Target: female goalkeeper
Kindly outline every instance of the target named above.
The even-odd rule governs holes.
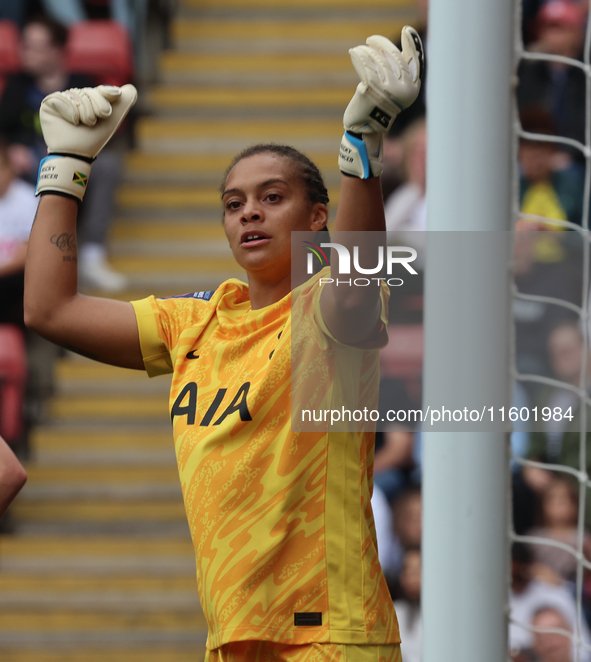
[[[195,550],[199,591],[209,628],[206,660],[223,662],[347,660],[358,662],[400,662],[399,634],[392,602],[379,565],[370,502],[373,447],[372,433],[293,432],[290,425],[291,339],[292,298],[305,314],[306,338],[329,354],[337,347],[353,346],[364,376],[377,380],[377,348],[385,344],[386,292],[381,288],[320,287],[305,274],[291,275],[291,231],[320,231],[326,226],[328,197],[318,169],[295,149],[271,145],[251,147],[236,158],[223,181],[224,229],[237,263],[246,271],[248,284],[232,279],[221,284],[217,291],[128,303],[80,295],[77,290],[75,225],[78,201],[83,195],[91,164],[136,99],[134,87],[71,90],[48,96],[41,106],[40,117],[49,155],[41,164],[37,191],[42,197],[29,243],[25,289],[25,323],[56,343],[109,364],[148,371],[149,376],[173,372],[170,405],[181,484]],[[419,92],[423,55],[417,32],[407,26],[402,32],[402,52],[378,35],[350,52],[362,80],[345,112],[339,163],[343,174],[335,230],[377,231],[385,229],[380,184],[382,139],[398,112],[413,102]],[[335,384],[329,381],[321,389],[329,392]]]

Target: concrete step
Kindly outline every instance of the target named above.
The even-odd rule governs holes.
[[[178,483],[178,473],[177,468],[153,466],[138,466],[131,471],[125,467],[103,466],[95,464],[84,466],[78,465],[74,472],[71,467],[45,466],[38,463],[27,467],[28,482],[36,486],[43,484],[58,484],[62,485],[82,483],[93,485],[103,483],[110,484],[127,482],[132,484],[143,483]]]
[[[151,295],[162,298],[187,293],[214,290],[224,281],[231,278],[237,278],[244,281],[244,275],[234,270],[230,272],[219,272],[215,274],[197,273],[193,270],[189,272],[174,272],[163,274],[153,271],[129,273],[129,287],[123,291],[115,294],[109,293],[105,294],[102,290],[87,290],[87,294],[98,296],[104,296],[123,301],[132,301],[141,299]]]
[[[212,186],[218,190],[225,172],[234,157],[235,153],[205,151],[196,153],[190,152],[181,153],[167,152],[134,151],[126,159],[125,181],[129,183],[152,184],[198,184]],[[307,150],[307,154],[320,169],[327,184],[336,188],[340,180],[340,175],[335,154],[335,150],[320,152]],[[214,224],[221,227],[221,211],[215,217]],[[119,223],[115,222],[113,232],[117,232]],[[198,225],[195,220],[191,220],[192,225]]]
[[[123,572],[126,576],[143,577],[143,567],[151,569],[147,576],[195,576],[194,550],[189,534],[174,537],[116,536],[63,536],[59,535],[39,536],[0,536],[0,575],[3,581],[16,581],[15,577],[26,575],[48,575],[57,568],[62,568],[56,575],[83,576],[104,576],[105,572],[111,570],[118,576]]]
[[[63,600],[74,601],[78,595],[86,596],[95,595],[106,603],[115,596],[135,602],[145,596],[151,600],[151,596],[160,595],[164,601],[167,595],[191,599],[193,607],[198,597],[196,585],[189,583],[187,574],[169,575],[149,575],[131,574],[124,576],[107,577],[84,574],[79,575],[67,574],[47,575],[40,580],[39,574],[6,574],[0,570],[0,590],[3,601],[5,596],[22,596],[22,600],[45,602],[49,596],[62,596]],[[192,547],[188,545],[181,550],[192,556]],[[179,545],[174,546],[169,543],[168,547],[174,552],[178,553]],[[157,553],[166,553],[167,549],[164,545],[160,545]],[[131,541],[127,541],[127,548],[123,548],[123,552],[136,545],[129,545]]]
[[[55,422],[79,420],[114,421],[150,421],[163,424],[165,420],[170,420],[168,410],[168,402],[159,395],[111,395],[105,394],[88,396],[83,394],[79,395],[56,395],[49,404],[48,409],[51,420]]]
[[[131,500],[143,497],[149,498],[177,499],[182,496],[177,469],[174,465],[140,465],[132,468],[123,466],[78,463],[77,466],[35,463],[27,467],[28,477],[27,487],[22,492],[21,499],[27,501],[42,498],[60,500],[66,498],[84,499],[95,498],[125,499]]]
[[[199,255],[191,254],[189,246],[185,252],[189,255],[180,255],[168,254],[164,246],[163,255],[154,254],[114,255],[110,260],[114,268],[130,275],[136,272],[142,272],[155,271],[162,275],[172,273],[184,272],[196,274],[200,272],[209,274],[235,272],[238,276],[242,273],[229,251],[224,250],[223,255]]]
[[[222,223],[221,211],[208,213],[202,220],[185,214],[184,217],[164,221],[160,218],[153,218],[148,214],[141,220],[120,217],[115,219],[113,228],[110,235],[112,242],[125,241],[146,241],[183,240],[192,241],[196,240],[211,241],[225,240],[225,235]]]
[[[332,54],[347,53],[348,49],[364,42],[367,37],[373,34],[381,34],[397,40],[404,24],[416,22],[416,10],[405,8],[394,13],[390,11],[374,13],[372,18],[354,13],[340,16],[316,14],[313,20],[299,17],[282,18],[278,16],[273,18],[267,14],[263,16],[256,12],[243,15],[239,21],[230,16],[215,19],[201,16],[192,19],[191,12],[186,12],[173,22],[172,33],[176,52],[188,51],[219,54],[235,53],[244,54],[296,54],[303,53]]]
[[[149,185],[145,184],[124,184],[120,189],[117,198],[118,205],[122,212],[130,210],[139,210],[143,209],[153,211],[158,208],[167,210],[169,209],[186,214],[189,210],[196,215],[218,211],[220,219],[222,215],[222,206],[219,190],[213,187],[204,185],[198,186],[187,184],[168,185],[164,184],[160,185],[156,184]],[[328,191],[332,203],[338,203],[338,189],[330,187]]]
[[[135,633],[145,640],[159,640],[159,631],[167,639],[177,632],[181,637],[192,634],[191,640],[196,641],[203,638],[204,624],[201,609],[163,610],[128,610],[124,609],[99,611],[94,609],[88,610],[79,608],[65,609],[17,609],[13,607],[7,610],[0,608],[0,639],[5,643],[19,639],[17,632],[23,637],[32,629],[50,634],[84,632],[89,630],[102,631],[117,631],[122,634],[131,634]],[[198,632],[202,633],[199,639],[193,638]],[[127,638],[119,636],[120,642]],[[156,636],[150,636],[151,631]]]
[[[139,121],[137,127],[138,145],[142,151],[206,155],[207,153],[226,154],[229,162],[238,151],[257,142],[275,142],[292,145],[306,152],[322,152],[335,158],[342,134],[342,114],[332,120],[319,120],[303,119],[297,123],[280,118],[266,119],[246,119],[240,122],[233,120],[221,119],[204,122],[183,118],[144,118]]]
[[[306,87],[310,89],[327,86],[351,86],[352,91],[359,81],[346,50],[339,53],[278,53],[271,57],[264,53],[228,54],[221,53],[215,54],[171,51],[164,53],[161,59],[160,79],[167,84],[177,83],[192,84],[256,86]]]
[[[42,522],[54,524],[70,523],[77,527],[79,523],[115,523],[123,525],[122,531],[131,530],[135,523],[148,522],[155,524],[161,522],[170,522],[187,523],[183,502],[180,498],[169,498],[147,499],[143,494],[137,499],[123,499],[118,495],[116,501],[77,500],[73,502],[70,498],[49,500],[45,497],[26,499],[26,489],[11,507],[11,512],[14,518],[24,523],[31,522]]]
[[[340,13],[350,10],[361,13],[376,10],[384,10],[392,13],[400,9],[407,9],[415,6],[414,0],[367,0],[361,8],[357,0],[298,0],[298,2],[287,5],[281,0],[183,0],[181,9],[185,12],[191,10],[206,11],[214,9],[219,10],[237,11],[244,10],[251,13],[258,10],[266,12],[273,11],[285,12],[287,15],[291,12],[304,12],[308,10],[315,12],[327,11]]]
[[[80,359],[64,359],[57,361],[54,367],[54,376],[57,391],[61,394],[72,393],[78,394],[103,392],[107,390],[111,392],[143,394],[148,393],[160,394],[165,398],[170,390],[170,379],[149,379],[144,371],[136,370],[130,370],[111,366],[80,357]]]
[[[190,241],[176,240],[163,240],[159,242],[152,240],[120,240],[111,244],[110,253],[113,257],[119,256],[123,259],[128,256],[137,255],[155,257],[191,257],[193,261],[197,261],[198,268],[202,259],[214,257],[221,260],[233,259],[227,240],[225,238],[218,241],[194,240]]]
[[[223,116],[238,120],[257,116],[291,118],[295,121],[303,116],[320,119],[342,115],[355,89],[348,86],[316,89],[296,88],[280,89],[276,87],[242,88],[223,86],[161,85],[152,90],[149,96],[150,105],[158,115],[169,115],[199,117],[205,120]]]
[[[189,610],[198,612],[200,608],[196,586],[185,577],[180,577],[184,586],[176,588],[157,577],[159,586],[154,589],[150,588],[149,583],[145,577],[137,577],[139,588],[131,588],[123,582],[121,577],[101,578],[91,578],[91,581],[73,578],[72,589],[57,584],[55,575],[41,582],[35,576],[35,588],[26,586],[23,590],[22,582],[10,582],[14,587],[2,588],[2,597],[0,611],[8,609],[20,610],[25,609],[32,611],[36,609],[64,609],[131,611]],[[0,575],[0,585],[4,584]]]
[[[40,465],[76,466],[95,462],[105,465],[141,467],[147,465],[177,467],[176,463],[171,426],[168,420],[163,426],[146,428],[140,424],[132,427],[108,426],[94,426],[86,421],[82,426],[47,425],[36,428],[31,435],[34,461]]]

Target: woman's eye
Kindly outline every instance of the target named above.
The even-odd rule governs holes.
[[[267,198],[270,202],[275,202],[279,200],[280,198],[280,196],[278,194],[272,193],[268,195]]]
[[[240,202],[238,201],[232,201],[228,203],[227,202],[226,208],[230,210],[235,210],[239,208],[240,204]]]

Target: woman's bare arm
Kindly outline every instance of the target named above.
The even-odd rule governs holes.
[[[77,290],[77,261],[76,228],[77,202],[67,197],[47,193],[41,199],[34,225],[29,239],[25,272],[25,289],[24,304],[26,325],[56,344],[102,362],[127,368],[144,369],[140,347],[138,327],[132,305],[126,302],[82,295]]]
[[[0,436],[0,516],[4,513],[14,498],[18,493],[25,483],[27,479],[27,475],[24,469],[6,442]]]
[[[366,287],[335,285],[337,279],[344,280],[355,278],[355,274],[344,276],[338,273],[339,260],[334,248],[331,252],[331,276],[335,282],[325,285],[321,300],[323,319],[335,337],[342,342],[349,344],[355,344],[368,338],[376,328],[380,315],[380,288],[377,281],[372,281],[372,286]],[[385,221],[380,179],[376,177],[365,179],[343,175],[342,177],[337,215],[334,229],[337,233],[341,231],[374,232],[385,231]],[[377,262],[377,246],[371,244],[380,242],[381,234],[374,238],[357,234],[352,236],[363,240],[358,242],[361,258],[359,263],[374,266]],[[346,239],[339,239],[338,233],[336,241],[345,241],[351,257],[354,248]]]
[[[345,111],[343,120],[345,131],[339,153],[339,166],[343,174],[335,230],[339,231],[365,233],[336,239],[336,243],[345,244],[351,258],[358,251],[360,265],[367,270],[378,264],[378,247],[383,248],[385,221],[380,181],[383,153],[383,135],[387,134],[397,114],[414,102],[419,92],[424,61],[423,50],[419,34],[412,28],[406,25],[402,31],[402,51],[386,38],[378,35],[370,36],[364,45],[353,48],[349,52],[361,82]],[[331,249],[331,281],[324,286],[321,301],[323,318],[336,339],[349,344],[358,344],[371,338],[380,329],[380,282],[377,278],[364,285],[355,285],[355,273],[340,274],[338,267],[340,262],[336,248]],[[350,286],[338,282],[339,276],[342,281],[352,281]]]

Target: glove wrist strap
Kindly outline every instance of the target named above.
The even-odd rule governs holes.
[[[75,198],[80,201],[83,199],[91,169],[91,163],[78,157],[58,154],[50,154],[41,161],[39,169],[37,186],[35,195],[41,195],[47,193],[57,193]]]
[[[383,169],[383,142],[382,135],[373,133],[356,134],[346,130],[341,141],[338,161],[341,172],[363,179],[380,176]]]

